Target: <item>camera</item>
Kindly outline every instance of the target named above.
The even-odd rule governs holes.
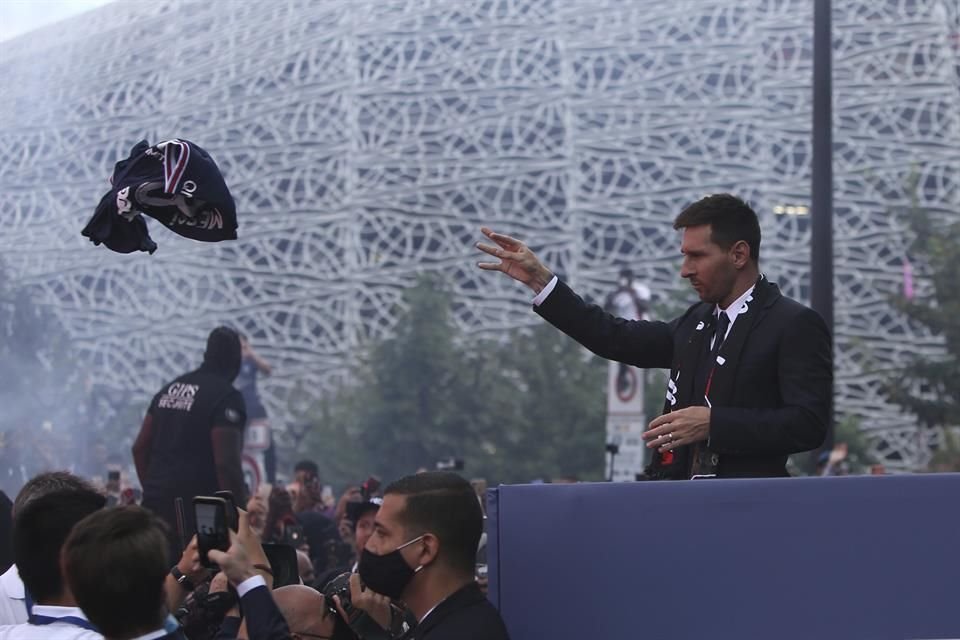
[[[210,582],[206,582],[197,586],[196,590],[191,593],[184,602],[173,614],[190,638],[213,638],[217,633],[227,612],[239,601],[236,593],[231,585],[228,591],[209,593]]]
[[[404,620],[403,613],[397,608],[391,605],[391,614],[390,629],[385,629],[364,610],[353,607],[350,594],[350,581],[351,573],[347,572],[332,579],[323,589],[323,594],[326,606],[330,612],[336,616],[336,620],[342,620],[348,627],[352,635],[357,638],[372,640],[406,637],[409,627]],[[338,597],[347,620],[341,619],[334,600],[334,596]],[[334,637],[346,637],[339,636],[335,630]]]
[[[336,615],[339,615],[333,596],[338,596],[341,606],[348,617],[353,618],[353,610],[350,593],[350,572],[345,572],[330,580],[324,588],[323,592],[325,603],[329,611]]]

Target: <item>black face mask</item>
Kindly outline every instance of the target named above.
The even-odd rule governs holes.
[[[405,589],[416,573],[422,569],[423,564],[414,569],[407,564],[400,552],[404,548],[422,539],[422,535],[401,545],[391,552],[381,555],[377,555],[364,548],[358,566],[358,572],[363,583],[374,592],[393,599],[399,599]]]

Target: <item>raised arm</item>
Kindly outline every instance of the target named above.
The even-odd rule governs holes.
[[[500,259],[500,263],[480,262],[477,266],[484,270],[499,271],[527,286],[537,294],[553,279],[554,275],[523,242],[512,237],[497,233],[483,226],[480,231],[497,245],[489,245],[477,242],[476,247],[483,252]]]

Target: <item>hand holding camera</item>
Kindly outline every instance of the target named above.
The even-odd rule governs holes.
[[[387,640],[394,637],[393,630],[397,621],[402,620],[402,616],[395,612],[388,598],[364,587],[361,583],[359,575],[354,573],[344,573],[332,580],[323,591],[328,610],[343,618],[354,632],[363,640]]]
[[[353,610],[352,615],[356,615],[356,612],[364,612],[368,615],[383,629],[389,629],[391,625],[392,614],[390,606],[390,600],[385,596],[376,593],[364,587],[361,583],[359,574],[351,573],[348,580],[349,598],[347,605]],[[341,594],[336,594],[333,599],[339,614],[350,623],[351,617],[343,607]]]
[[[198,537],[194,535],[187,546],[184,550],[176,566],[180,574],[186,577],[192,585],[197,585],[204,581],[207,576],[207,570],[201,562],[198,544]]]

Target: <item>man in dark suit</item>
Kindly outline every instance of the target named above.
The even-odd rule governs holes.
[[[508,635],[498,611],[482,594],[475,578],[475,560],[482,531],[483,517],[479,502],[470,483],[456,474],[447,472],[428,472],[401,478],[387,487],[375,519],[374,529],[361,556],[358,568],[359,577],[367,589],[390,598],[402,600],[418,620],[412,636],[415,640],[508,640]]]
[[[818,447],[825,438],[830,412],[833,376],[831,338],[823,320],[815,311],[785,296],[759,272],[760,228],[756,214],[744,201],[727,193],[705,197],[686,208],[676,219],[673,227],[683,230],[681,277],[688,279],[702,300],[670,323],[619,319],[584,301],[549,271],[523,242],[485,228],[481,231],[497,245],[477,244],[479,249],[502,260],[498,263],[479,263],[481,269],[500,271],[533,289],[536,313],[601,357],[639,367],[671,369],[663,415],[651,422],[643,437],[657,452],[646,474],[652,479],[681,479],[695,477],[755,477],[788,476],[785,466],[788,455]]]

